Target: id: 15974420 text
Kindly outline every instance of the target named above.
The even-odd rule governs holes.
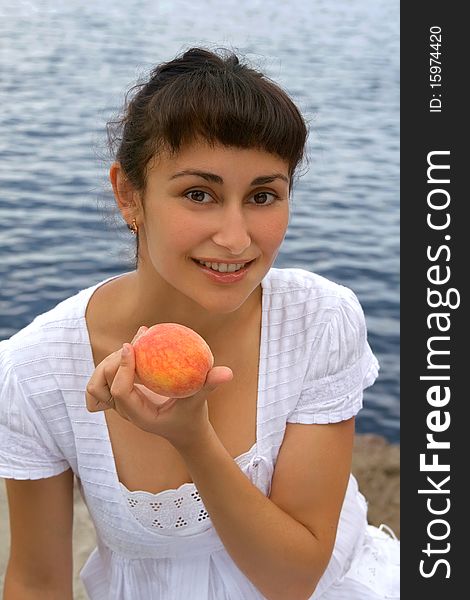
[[[430,27],[429,32],[429,42],[430,46],[429,61],[429,79],[432,92],[432,96],[429,102],[429,112],[436,113],[440,113],[442,109],[442,66],[440,58],[441,55],[442,35],[441,27],[435,25]]]

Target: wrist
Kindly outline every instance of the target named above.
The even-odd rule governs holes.
[[[172,442],[174,446],[182,456],[183,458],[192,457],[199,453],[202,449],[206,448],[217,435],[211,424],[208,420],[201,425],[201,427],[192,435],[186,435],[183,439]]]

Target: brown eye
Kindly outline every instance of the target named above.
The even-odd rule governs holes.
[[[268,192],[259,192],[253,195],[253,197],[255,201],[255,204],[262,206],[267,205],[269,205],[273,203],[277,197],[275,194]]]
[[[200,190],[191,190],[193,191],[189,191],[186,195],[192,200],[197,203],[198,203],[202,204],[206,196],[210,196],[207,193]]]

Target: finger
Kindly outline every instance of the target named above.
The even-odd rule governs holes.
[[[116,409],[115,401],[114,397],[110,394],[109,398],[105,403],[101,402],[99,403],[104,406],[103,407],[102,410],[104,411],[112,409]]]
[[[164,401],[164,405],[168,399],[157,395],[146,388],[146,395],[139,390],[135,381],[136,377],[135,370],[135,357],[134,350],[131,344],[125,343],[122,349],[120,363],[110,390],[113,397],[115,410],[122,416],[135,424],[139,424],[143,419],[154,416],[159,411],[159,407],[154,404],[147,396],[150,394]]]
[[[132,394],[134,386],[135,372],[135,359],[132,344],[125,343],[122,348],[121,352],[119,365],[110,389],[112,397],[120,401],[125,401]]]
[[[110,399],[112,395],[110,390],[110,386],[118,369],[120,360],[120,350],[106,357],[98,366],[93,373],[86,387],[85,393],[87,408],[90,412],[98,411],[110,408]]]
[[[135,382],[135,356],[133,347],[129,344],[124,344],[119,367],[111,387],[111,391],[114,397],[116,410],[125,418],[145,430],[147,422],[154,422],[157,415],[164,411],[169,410],[177,400],[158,395],[142,385]]]
[[[108,400],[97,399],[93,396],[92,396],[86,392],[86,402],[87,408],[89,412],[98,412],[108,410],[114,407],[114,400],[108,389]]]
[[[134,337],[131,342],[131,346],[132,345],[143,335],[147,332],[149,328],[146,326],[141,326],[136,333]],[[140,379],[136,373],[135,377],[136,381],[140,381]]]
[[[141,326],[136,333],[134,337],[131,342],[131,344],[132,344],[144,334],[148,329],[149,328],[145,326]]]
[[[204,385],[194,394],[186,398],[189,399],[193,399],[198,402],[201,399],[205,399],[209,393],[215,390],[221,384],[227,383],[233,379],[233,371],[229,367],[223,366],[217,366],[209,370]]]

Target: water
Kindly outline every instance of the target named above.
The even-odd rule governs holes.
[[[227,46],[239,51],[287,89],[310,122],[309,170],[296,184],[291,225],[275,266],[295,266],[315,271],[354,289],[366,313],[370,342],[382,366],[378,382],[365,392],[365,407],[357,419],[357,431],[382,433],[391,441],[399,440],[399,6],[396,0],[311,0],[274,3],[260,0],[190,1],[102,0],[98,3],[0,0],[0,224],[0,339],[7,338],[62,299],[106,277],[132,269],[132,239],[127,229],[105,208],[113,205],[107,182],[105,123],[119,110],[126,90],[156,63],[167,60],[191,45]]]

